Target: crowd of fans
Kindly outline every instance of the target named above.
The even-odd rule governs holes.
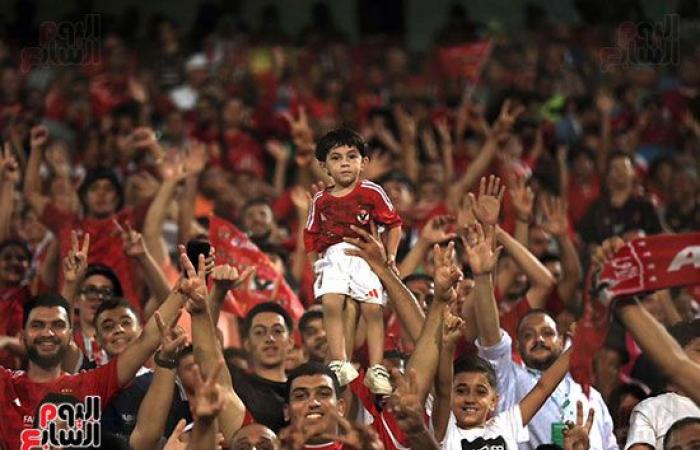
[[[8,24],[0,43],[0,127],[4,142],[0,166],[0,365],[0,448],[15,450],[30,437],[21,430],[39,427],[39,405],[96,395],[102,400],[100,448],[165,449],[516,449],[692,449],[700,445],[700,284],[658,291],[612,307],[612,321],[602,349],[593,356],[592,388],[576,382],[569,373],[569,334],[586,312],[586,272],[604,263],[624,241],[662,233],[689,233],[700,229],[700,46],[684,41],[675,64],[632,60],[602,65],[603,48],[623,50],[629,36],[613,26],[535,26],[516,33],[475,25],[456,7],[426,54],[412,55],[393,38],[350,43],[321,3],[297,40],[283,32],[274,8],[266,9],[264,25],[254,31],[225,16],[204,26],[200,19],[189,36],[166,16],[154,17],[144,38],[128,23],[129,15],[103,26],[98,47],[79,65],[43,64],[21,57],[32,35]],[[320,276],[308,258],[304,236],[316,197],[339,183],[316,146],[320,138],[338,127],[357,130],[356,138],[329,147],[354,149],[364,158],[361,179],[371,181],[401,221],[397,244],[358,215],[358,227],[343,232],[355,258],[364,260],[385,290],[383,345],[372,320],[352,298],[339,304],[332,330],[344,328],[344,343],[327,338],[328,308],[313,293]],[[306,308],[298,321],[276,301],[258,303],[236,319],[222,311],[229,291],[255,284],[253,269],[217,263],[207,243],[212,214],[236,224],[270,260]],[[492,46],[475,79],[441,69],[440,48],[488,39]],[[369,361],[391,373],[389,392],[379,396],[364,384]],[[355,381],[339,379],[330,362],[329,341],[360,371]],[[216,327],[225,314],[231,329]]]

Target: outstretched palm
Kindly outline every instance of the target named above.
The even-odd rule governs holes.
[[[462,237],[466,250],[468,261],[474,275],[479,275],[491,273],[494,269],[498,259],[499,249],[495,249],[495,235],[493,226],[486,226],[486,230],[478,223],[466,229],[466,236]]]
[[[505,185],[501,186],[500,178],[490,175],[488,182],[484,176],[481,179],[478,199],[474,200],[473,194],[470,194],[474,212],[477,219],[484,224],[495,225],[498,223],[501,202],[505,191]]]

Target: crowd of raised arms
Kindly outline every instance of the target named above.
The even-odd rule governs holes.
[[[132,10],[120,18],[104,15],[98,46],[83,65],[42,64],[25,53],[43,33],[25,16],[1,25],[0,61],[0,448],[179,450],[423,450],[681,450],[700,449],[700,109],[700,41],[681,35],[677,62],[668,65],[602,61],[604,47],[622,49],[615,25],[551,25],[544,19],[514,33],[473,22],[455,5],[427,51],[414,56],[395,37],[350,42],[321,3],[297,39],[284,33],[274,7],[265,8],[262,26],[250,29],[224,12],[202,10],[189,34],[164,15],[155,15],[142,33]],[[646,244],[639,258],[656,257],[670,241],[683,247],[661,289],[610,296],[617,286],[598,284],[600,274],[657,279],[654,264],[635,265],[621,256]],[[471,42],[489,42],[476,78],[441,70],[442,49]]]

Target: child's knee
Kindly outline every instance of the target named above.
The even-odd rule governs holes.
[[[342,296],[329,294],[322,297],[322,306],[324,313],[342,314],[344,303],[344,297]]]
[[[372,303],[363,303],[361,307],[362,315],[366,318],[376,319],[378,318],[383,319],[383,309],[381,305]]]

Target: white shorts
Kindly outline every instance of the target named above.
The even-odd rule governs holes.
[[[323,255],[314,265],[315,280],[314,285],[314,297],[318,298],[326,294],[340,294],[349,296],[359,302],[378,304],[384,306],[386,302],[383,287],[379,279],[364,259],[354,256],[346,255],[344,250],[357,248],[352,245],[344,242],[330,246]]]

